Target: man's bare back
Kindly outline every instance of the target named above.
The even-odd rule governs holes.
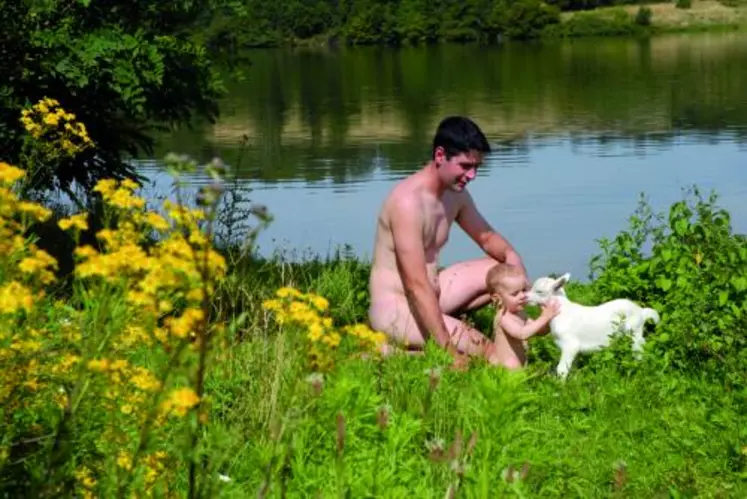
[[[447,118],[440,126],[434,141],[433,159],[420,170],[400,182],[384,201],[378,219],[369,288],[371,300],[368,318],[372,327],[387,334],[395,342],[416,348],[421,348],[427,338],[432,337],[443,347],[455,347],[465,353],[490,357],[491,362],[509,364],[508,352],[496,352],[494,346],[479,332],[454,317],[457,313],[481,306],[489,302],[485,280],[488,270],[499,261],[510,260],[523,268],[520,257],[506,241],[490,227],[477,210],[466,186],[475,176],[489,147],[477,126],[465,118]],[[486,252],[487,258],[459,263],[439,272],[439,253],[448,240],[450,229],[455,221]],[[461,149],[457,143],[462,138]]]

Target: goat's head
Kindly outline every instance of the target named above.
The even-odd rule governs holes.
[[[541,277],[535,280],[531,289],[527,294],[528,302],[534,304],[547,304],[552,298],[561,296],[566,298],[566,293],[563,287],[570,280],[570,273],[567,273],[556,279],[549,277]]]

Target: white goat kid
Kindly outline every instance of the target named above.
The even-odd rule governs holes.
[[[651,308],[643,308],[628,299],[616,299],[597,306],[586,306],[575,303],[569,300],[563,287],[570,280],[570,274],[566,273],[559,278],[541,277],[536,280],[528,294],[528,302],[536,304],[545,304],[552,300],[558,300],[560,304],[560,313],[550,321],[550,332],[561,351],[561,356],[557,369],[557,374],[564,379],[567,375],[575,358],[579,352],[591,352],[608,346],[612,335],[621,328],[632,335],[634,352],[639,358],[645,342],[643,335],[644,324],[649,319],[656,323],[660,320],[658,312]]]

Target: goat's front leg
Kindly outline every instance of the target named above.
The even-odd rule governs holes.
[[[566,344],[561,347],[561,357],[559,362],[557,366],[557,374],[560,378],[564,380],[567,376],[574,360],[579,351],[577,345],[570,345]]]

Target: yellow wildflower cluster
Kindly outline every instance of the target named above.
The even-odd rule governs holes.
[[[386,343],[387,339],[386,335],[384,333],[372,330],[367,324],[359,323],[343,327],[344,332],[349,335],[357,338],[362,349],[368,351],[379,352],[380,348]]]
[[[45,97],[30,108],[22,111],[21,122],[29,134],[40,143],[44,144],[49,151],[61,150],[68,156],[72,157],[93,145],[86,128],[83,123],[76,121],[76,116],[62,108],[57,100]]]
[[[164,452],[160,450],[143,457],[142,461],[145,469],[144,478],[144,489],[148,497],[152,496],[152,491],[153,487],[165,469],[165,462],[169,456]],[[120,450],[117,455],[116,463],[118,467],[126,471],[132,471],[132,455],[128,452],[124,450]]]
[[[262,303],[264,309],[273,313],[274,320],[281,325],[294,325],[305,330],[305,337],[309,344],[309,355],[311,368],[318,371],[331,369],[333,363],[332,354],[341,343],[342,337],[339,330],[334,327],[332,317],[321,315],[328,311],[329,305],[327,298],[311,293],[304,293],[294,288],[284,287],[276,290],[276,298],[266,300]],[[380,347],[386,340],[385,335],[379,332],[375,332],[363,323],[343,327],[342,332],[359,339],[359,345],[364,351],[373,352],[378,352]]]
[[[138,185],[129,180],[118,182],[107,178],[99,182],[95,188],[101,195],[106,205],[117,212],[118,228],[100,230],[96,235],[103,248],[101,252],[88,245],[76,248],[78,261],[75,272],[79,278],[98,278],[115,285],[127,278],[126,300],[142,312],[158,320],[150,321],[154,326],[148,331],[140,327],[130,327],[119,340],[124,348],[140,341],[149,345],[154,341],[166,344],[173,338],[180,340],[195,338],[195,332],[206,320],[202,309],[205,293],[212,293],[215,281],[222,279],[226,271],[225,259],[211,247],[199,224],[206,217],[201,210],[178,207],[166,201],[164,207],[175,229],[153,245],[145,245],[154,231],[162,233],[172,226],[161,214],[144,209],[145,201],[133,193]],[[74,215],[64,224],[69,228],[77,227]],[[184,305],[181,314],[173,314],[177,303]]]
[[[44,286],[54,281],[57,262],[53,257],[39,248],[26,235],[31,224],[48,220],[51,211],[36,204],[19,200],[13,185],[24,178],[26,172],[0,161],[0,272],[0,363],[3,367],[3,374],[0,378],[0,406],[6,409],[5,416],[11,416],[15,410],[35,411],[51,403],[66,406],[67,396],[63,387],[71,380],[72,372],[80,359],[66,325],[58,324],[54,319],[57,309],[53,307],[50,311],[41,311],[39,304],[45,301]]]
[[[305,330],[305,337],[309,344],[309,359],[312,370],[329,370],[333,364],[331,353],[340,344],[341,338],[340,334],[335,330],[332,318],[321,315],[328,310],[328,301],[323,297],[310,293],[302,293],[294,288],[285,287],[277,290],[275,299],[269,299],[263,302],[263,308],[273,313],[275,321],[281,325],[294,325]]]
[[[97,433],[94,450],[74,472],[77,496],[92,497],[112,487],[109,466],[114,465],[137,479],[138,493],[151,494],[156,484],[171,481],[176,475],[166,467],[168,455],[157,448],[191,414],[201,423],[207,422],[203,396],[190,387],[172,388],[174,376],[192,378],[210,335],[223,330],[220,324],[208,325],[207,299],[227,271],[223,257],[214,250],[202,226],[207,217],[204,212],[164,202],[163,214],[145,209],[146,202],[134,193],[138,185],[131,181],[102,180],[96,188],[113,223],[96,233],[98,244],[77,247],[74,286],[77,298],[70,304],[49,300],[44,287],[55,279],[56,261],[26,237],[30,224],[49,219],[51,212],[39,205],[18,199],[15,184],[24,178],[24,170],[0,162],[0,364],[4,365],[0,385],[0,423],[5,431],[4,441],[55,434],[59,418],[81,418],[68,428],[85,427]],[[77,235],[89,228],[88,214],[80,213],[58,221],[58,226]],[[133,450],[115,461],[112,457],[123,449]],[[54,103],[45,103],[50,114]],[[0,444],[0,459],[6,449]],[[46,427],[35,422],[46,421]]]

